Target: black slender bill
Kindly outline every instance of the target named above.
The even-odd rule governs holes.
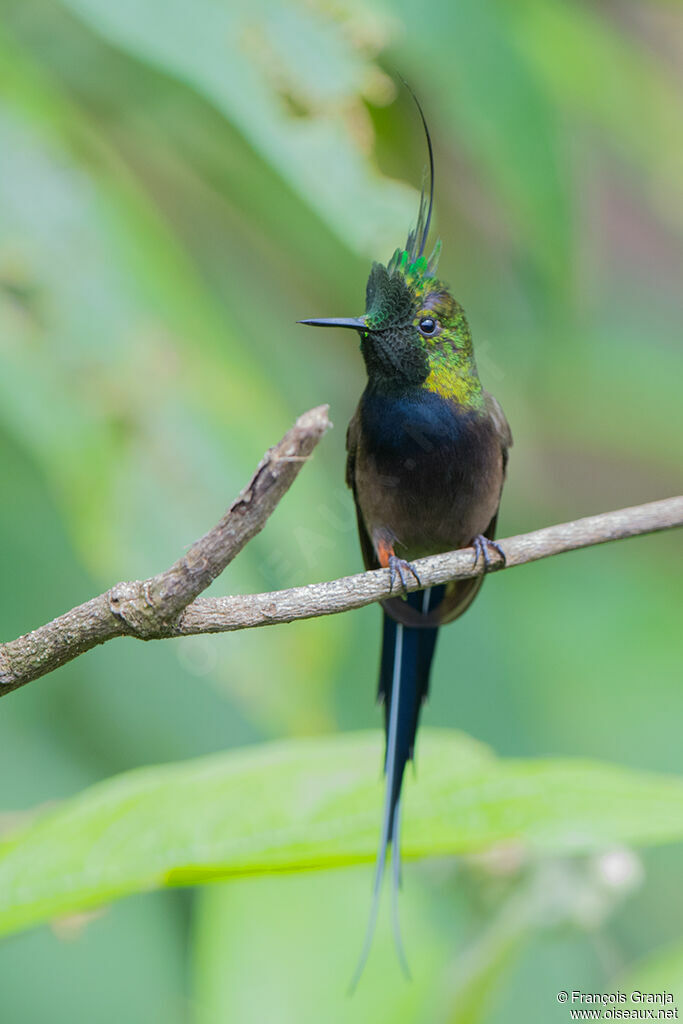
[[[350,328],[358,330],[366,330],[365,320],[362,318],[337,318],[315,319],[305,319],[297,322],[304,325],[323,327],[333,327]]]

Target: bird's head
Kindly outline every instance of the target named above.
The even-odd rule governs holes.
[[[358,332],[370,383],[400,389],[412,386],[423,386],[430,390],[462,402],[475,402],[481,391],[473,355],[471,335],[462,306],[453,298],[446,284],[437,278],[436,273],[441,245],[438,241],[429,258],[425,254],[433,206],[434,175],[432,143],[422,110],[418,103],[427,139],[430,167],[430,186],[428,199],[422,192],[416,227],[410,232],[404,248],[396,250],[387,265],[374,262],[366,285],[366,308],[363,316],[355,318],[310,319],[299,321],[311,326],[349,328]]]

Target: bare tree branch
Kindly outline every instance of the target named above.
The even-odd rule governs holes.
[[[320,406],[302,415],[278,443],[265,454],[251,480],[215,527],[192,545],[185,555],[166,571],[146,580],[119,583],[110,590],[24,636],[0,646],[0,696],[50,672],[97,645],[118,636],[131,635],[141,639],[153,639],[175,635],[178,616],[224,569],[254,535],[259,532],[329,426],[328,406]]]
[[[179,618],[173,635],[178,636],[225,632],[344,612],[390,597],[389,570],[381,569],[326,582],[266,593],[195,600]],[[492,554],[492,563],[487,571],[491,573],[576,549],[683,526],[683,495],[584,518],[496,541],[505,552],[507,562]],[[486,570],[481,561],[475,564],[473,547],[417,560],[413,563],[421,581],[420,585],[407,573],[407,591],[480,575]]]
[[[280,442],[265,455],[252,480],[218,524],[168,570],[148,580],[123,583],[30,633],[0,646],[0,696],[46,674],[97,645],[117,636],[127,635],[146,640],[231,631],[348,611],[390,596],[389,570],[367,572],[325,583],[309,585],[276,592],[215,598],[197,597],[260,529],[329,425],[326,406],[304,414]],[[683,525],[683,497],[679,496],[561,524],[498,541],[506,555],[505,566],[497,555],[488,571],[493,572],[572,550]],[[480,575],[485,569],[471,548],[425,558],[415,563],[423,587]],[[408,590],[418,589],[418,583],[409,577]]]

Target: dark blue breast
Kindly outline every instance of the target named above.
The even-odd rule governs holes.
[[[463,412],[451,401],[431,392],[420,390],[389,394],[368,388],[362,397],[360,409],[361,429],[364,449],[381,462],[422,456],[431,453],[444,455],[466,444],[470,426],[471,414]]]

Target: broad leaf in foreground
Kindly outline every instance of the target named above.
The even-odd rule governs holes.
[[[137,770],[101,783],[39,817],[0,846],[0,934],[139,891],[249,874],[321,869],[372,861],[375,853],[383,788],[381,777],[382,739],[369,732],[314,740],[298,740],[260,746],[184,763]],[[531,855],[590,852],[615,843],[650,844],[683,839],[683,780],[585,761],[496,759],[483,745],[455,731],[427,730],[419,745],[416,782],[409,773],[405,803],[404,856],[417,857],[471,853],[499,843],[517,842]]]

